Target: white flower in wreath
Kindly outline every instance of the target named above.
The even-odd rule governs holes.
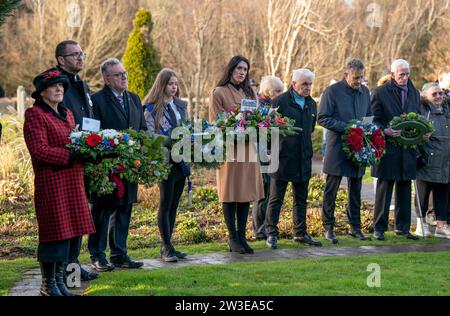
[[[74,143],[79,140],[82,136],[82,132],[72,132],[70,135],[70,139],[72,143]]]
[[[105,129],[100,132],[100,135],[109,139],[113,139],[121,135],[120,134],[120,133],[113,129]]]

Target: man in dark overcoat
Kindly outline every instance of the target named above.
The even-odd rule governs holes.
[[[334,243],[338,242],[334,231],[335,219],[334,215],[336,198],[342,177],[347,177],[348,189],[347,217],[350,225],[349,236],[364,240],[370,239],[362,233],[360,228],[361,222],[360,218],[361,196],[362,178],[366,169],[357,165],[347,158],[343,150],[343,142],[342,137],[349,122],[356,119],[360,120],[366,116],[371,116],[370,101],[370,94],[368,89],[362,85],[365,69],[361,60],[351,58],[347,63],[344,72],[344,79],[328,87],[324,92],[321,99],[318,117],[319,124],[327,129],[327,143],[324,161],[323,172],[327,174],[326,183],[323,199],[322,217],[325,230],[325,238]]]
[[[379,240],[384,240],[384,232],[388,230],[389,213],[394,184],[396,188],[395,219],[395,230],[397,235],[404,235],[406,238],[416,240],[418,237],[410,233],[411,217],[411,180],[415,180],[416,174],[417,153],[415,149],[405,149],[389,141],[389,138],[400,137],[400,131],[389,128],[389,122],[396,116],[406,113],[413,112],[418,113],[420,105],[420,95],[409,78],[410,68],[407,61],[400,59],[393,62],[391,66],[391,80],[374,90],[371,100],[371,105],[374,116],[374,122],[382,128],[387,139],[386,144],[386,152],[379,165],[372,168],[372,176],[378,178],[376,192],[374,215],[374,237]],[[429,139],[428,133],[424,138]]]
[[[83,117],[89,118],[93,118],[93,104],[91,100],[87,83],[80,78],[79,73],[83,70],[85,55],[79,44],[75,41],[71,40],[66,40],[59,43],[55,50],[55,56],[57,63],[57,68],[61,73],[69,79],[67,91],[65,93],[63,102],[66,107],[71,110],[75,120],[75,124],[78,125],[80,130],[82,129],[82,121]],[[98,273],[85,270],[80,264],[81,280],[86,281],[92,280],[98,277]],[[68,263],[79,263],[77,258],[70,254]]]
[[[288,91],[282,94],[273,101],[272,105],[281,115],[295,119],[295,126],[302,128],[301,132],[295,136],[280,137],[279,152],[279,166],[277,171],[271,174],[269,199],[265,222],[266,230],[268,237],[266,243],[272,249],[277,249],[278,228],[279,216],[288,183],[292,183],[294,202],[293,207],[294,241],[314,246],[321,246],[320,242],[313,240],[307,232],[306,218],[308,187],[311,176],[312,160],[313,153],[311,135],[315,127],[317,111],[316,103],[310,95],[313,81],[316,75],[307,69],[298,69],[293,72],[292,85]],[[272,155],[277,154],[272,147]]]
[[[57,62],[57,67],[61,72],[61,73],[69,78],[69,87],[64,97],[64,104],[71,110],[74,115],[75,121],[79,126],[80,130],[82,129],[82,123],[83,117],[89,118],[93,118],[93,104],[91,99],[89,87],[86,82],[82,80],[79,74],[83,69],[84,65],[85,54],[77,42],[71,40],[67,40],[58,44],[55,51],[55,55]]]
[[[125,193],[121,199],[112,194],[100,197],[93,197],[93,205],[92,212],[97,233],[89,236],[88,245],[93,265],[99,271],[111,271],[116,266],[124,268],[140,268],[144,263],[131,260],[127,253],[127,239],[133,203],[137,202],[137,195],[138,187],[137,183],[130,183],[124,180]],[[130,128],[137,131],[147,130],[140,98],[135,94],[126,90],[128,86],[127,73],[119,60],[112,58],[102,63],[101,69],[105,84],[104,88],[92,96],[94,107],[94,117],[101,121],[101,129],[114,129],[119,131]],[[105,252],[109,234],[110,264],[106,259]]]

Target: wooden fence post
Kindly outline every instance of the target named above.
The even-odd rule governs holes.
[[[25,88],[22,86],[18,86],[17,91],[17,115],[20,119],[24,119],[24,117],[26,106],[26,96],[27,96]]]

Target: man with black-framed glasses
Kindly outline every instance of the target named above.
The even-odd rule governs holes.
[[[83,117],[89,118],[93,118],[93,104],[91,100],[89,87],[88,87],[87,83],[80,78],[79,74],[83,69],[86,56],[78,43],[72,40],[65,40],[57,45],[55,52],[55,56],[57,63],[57,68],[65,75],[69,78],[69,88],[64,97],[64,105],[73,112],[76,124],[79,124],[81,130],[82,126]]]
[[[55,50],[55,56],[57,63],[57,68],[60,70],[61,74],[69,78],[69,82],[67,91],[64,96],[63,103],[65,107],[71,110],[74,116],[75,124],[79,124],[80,130],[82,126],[83,117],[89,118],[93,118],[93,104],[90,97],[90,91],[87,83],[80,78],[79,74],[83,69],[85,56],[79,44],[72,40],[66,40],[59,43]],[[99,274],[92,271],[87,271],[80,266],[81,278],[82,281],[89,281],[97,278]],[[77,253],[76,249],[70,250],[69,257],[69,264],[74,263],[78,263],[78,257],[72,254]],[[81,247],[81,243],[82,239],[80,237],[78,246]]]
[[[88,247],[91,257],[92,265],[97,271],[102,272],[110,271],[116,267],[136,269],[143,266],[143,262],[132,260],[128,255],[127,242],[133,205],[137,200],[138,184],[123,180],[125,191],[122,197],[117,197],[115,193],[103,196],[92,196],[93,206],[91,210],[93,216],[96,232],[90,235],[88,241]],[[129,128],[138,131],[147,129],[144,117],[143,108],[139,96],[128,90],[128,75],[121,61],[115,58],[111,58],[104,61],[100,67],[103,78],[105,84],[103,88],[92,96],[94,107],[94,118],[100,121],[101,129],[125,130]],[[108,244],[110,249],[110,263],[106,258],[106,251]]]

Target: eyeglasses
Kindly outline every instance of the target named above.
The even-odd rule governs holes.
[[[120,73],[110,74],[109,73],[108,77],[121,78],[127,78],[128,76],[128,72],[118,72]]]
[[[409,77],[410,75],[410,73],[400,73],[399,76],[401,78],[405,77]]]
[[[435,97],[439,95],[439,96],[443,96],[444,94],[442,91],[440,92],[436,92],[432,93],[432,97]]]
[[[62,55],[62,57],[74,57],[76,59],[84,59],[86,58],[86,54],[83,52],[75,52],[73,53],[65,55]]]

